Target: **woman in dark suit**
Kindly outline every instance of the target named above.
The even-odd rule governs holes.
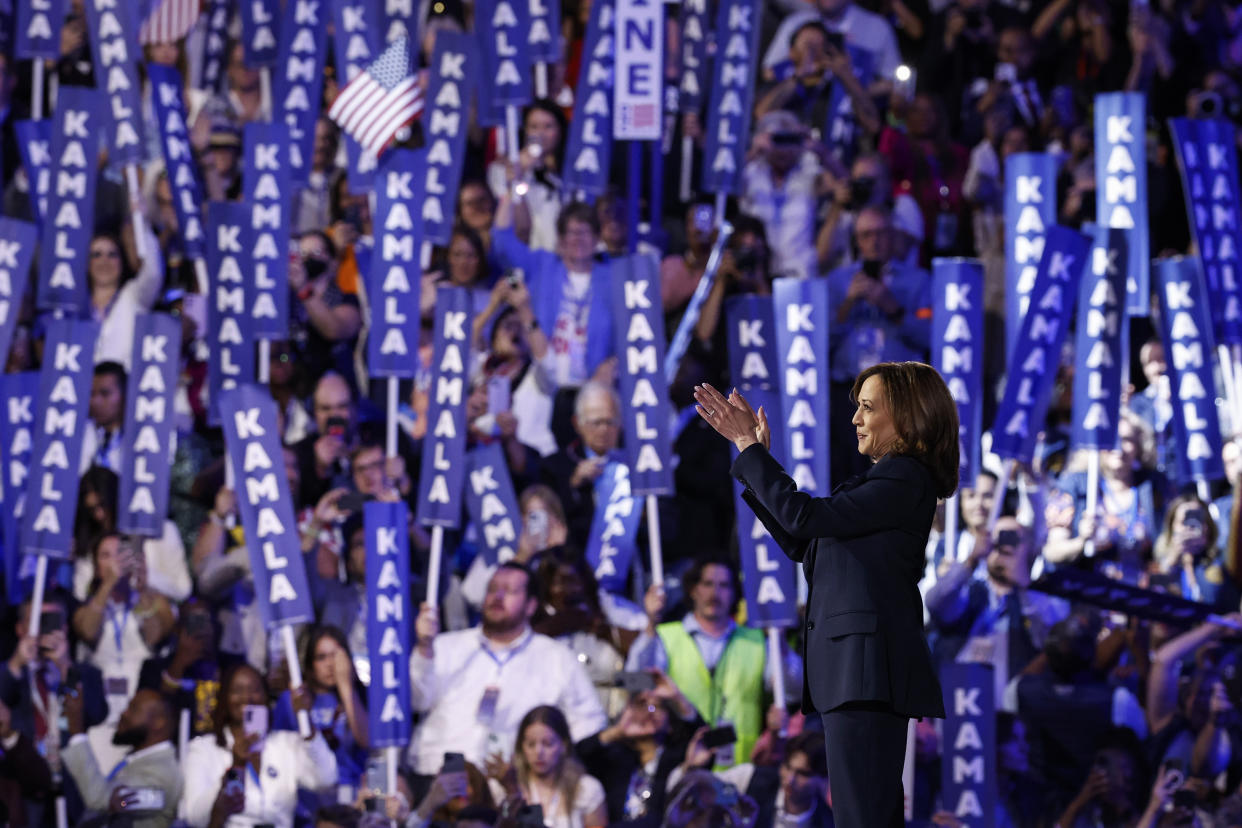
[[[902,773],[909,718],[944,717],[942,693],[922,630],[922,602],[916,586],[924,570],[926,545],[938,499],[952,494],[958,483],[959,437],[956,407],[939,373],[925,364],[909,362],[878,364],[858,375],[850,395],[858,407],[853,419],[860,452],[873,460],[870,470],[837,487],[828,498],[804,494],[768,452],[769,429],[765,410],[755,413],[736,390],[728,398],[706,384],[695,389],[698,413],[740,450],[731,472],[746,486],[745,499],[787,555],[803,566],[809,588],[805,621],[803,710],[822,713],[835,821],[839,828],[889,828],[903,825]]]

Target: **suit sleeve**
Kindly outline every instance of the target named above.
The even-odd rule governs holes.
[[[906,458],[894,458],[883,462],[884,469],[877,468],[860,486],[825,498],[817,497],[798,491],[797,486],[780,465],[761,445],[755,444],[743,451],[733,463],[732,473],[753,492],[756,499],[770,514],[778,527],[790,538],[807,541],[822,537],[852,538],[888,530],[900,530],[906,527],[908,513],[900,505],[921,502],[926,481],[909,465],[918,461]]]
[[[785,531],[776,519],[748,487],[743,491],[742,496],[744,500],[767,530],[777,544],[786,555],[795,562],[800,563],[804,560],[810,541],[795,538]]]
[[[61,754],[64,764],[74,781],[87,808],[93,810],[106,810],[110,799],[111,786],[101,771],[85,733],[72,738]]]

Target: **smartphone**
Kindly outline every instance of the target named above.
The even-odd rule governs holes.
[[[917,83],[917,70],[910,66],[903,64],[897,67],[894,77],[893,91],[903,100],[908,101],[913,100]]]
[[[536,804],[523,805],[517,812],[516,819],[518,828],[544,828],[545,824],[542,805]]]
[[[444,753],[444,761],[441,773],[453,773],[466,772],[466,761],[463,754],[451,752]]]
[[[736,743],[737,739],[736,731],[732,725],[726,725],[709,730],[705,733],[700,742],[703,747],[714,750],[728,745]]]
[[[635,671],[624,671],[618,673],[615,678],[615,686],[623,689],[628,693],[637,693],[649,691],[655,689],[655,677],[647,672]]]
[[[1185,788],[1180,788],[1173,793],[1172,802],[1174,809],[1194,809],[1196,805],[1196,797],[1193,790]]]
[[[226,771],[224,789],[227,796],[244,795],[244,784],[241,771],[236,768],[231,768]]]
[[[510,380],[503,376],[492,376],[487,381],[488,412],[494,415],[503,412],[509,411],[511,407],[511,389]]]
[[[266,705],[245,705],[243,709],[243,732],[249,735],[255,735],[261,739],[268,733],[268,720],[269,712]]]
[[[524,284],[524,270],[521,268],[513,268],[507,272],[507,279],[508,283],[511,288],[517,288]]]
[[[845,51],[845,42],[844,33],[838,32],[828,31],[826,42],[830,49],[834,49],[839,52]]]
[[[996,64],[994,72],[994,80],[1011,83],[1017,81],[1017,73],[1015,64],[1000,62]]]
[[[366,785],[369,790],[382,792],[387,790],[387,759],[381,756],[377,756],[368,760],[366,764]]]
[[[40,616],[40,633],[45,634],[63,630],[65,626],[65,620],[63,612],[59,610],[44,610]]]
[[[883,263],[878,260],[864,260],[861,267],[862,271],[869,277],[873,279],[880,279]]]
[[[363,505],[371,498],[361,493],[352,491],[346,493],[339,498],[337,502],[338,508],[344,511],[355,512],[359,512],[363,509]]]
[[[160,811],[164,809],[166,804],[165,792],[158,788],[141,787],[131,789],[131,793],[125,797],[125,811],[129,812],[136,811]]]

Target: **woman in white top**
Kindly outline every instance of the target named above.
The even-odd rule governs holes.
[[[89,599],[73,615],[73,627],[84,651],[78,656],[102,671],[109,708],[108,723],[115,723],[136,690],[143,662],[155,652],[156,647],[171,631],[175,621],[171,605],[166,598],[149,587],[145,559],[123,545],[118,534],[106,534],[98,540],[92,550],[96,574]]]
[[[252,666],[241,664],[225,674],[221,684],[215,716],[215,731],[190,741],[182,765],[185,784],[179,817],[196,828],[245,828],[265,824],[278,828],[292,828],[299,787],[317,791],[335,784],[337,776],[336,758],[320,731],[313,728],[311,739],[304,739],[297,731],[269,731],[266,726],[267,715],[250,716],[252,722],[262,719],[262,733],[245,727],[247,707],[258,707],[271,714],[264,679]],[[293,696],[295,709],[309,710],[309,696],[304,691]]]
[[[497,199],[514,190],[514,231],[531,249],[555,251],[557,242],[556,224],[563,202],[560,168],[567,136],[565,116],[556,104],[547,100],[535,100],[524,112],[519,138],[521,149],[518,164],[509,163],[504,148],[498,148],[502,157],[489,165],[487,175],[489,187]]]
[[[157,238],[148,225],[143,223],[146,254],[136,275],[130,275],[124,265],[122,247],[119,240],[113,235],[99,234],[91,240],[88,273],[91,318],[102,324],[95,348],[94,362],[115,361],[130,371],[136,317],[140,314],[150,312],[160,292],[164,277],[164,265]]]
[[[117,531],[117,507],[119,479],[113,471],[99,466],[91,466],[80,481],[74,531],[74,558],[73,595],[79,602],[87,599],[96,571],[90,550],[97,537]],[[181,602],[188,598],[193,588],[183,543],[175,524],[165,519],[161,537],[139,538],[149,588],[175,602]]]
[[[600,828],[609,824],[604,788],[597,779],[585,773],[581,764],[572,754],[573,745],[566,719],[558,708],[545,705],[534,708],[526,714],[519,726],[512,766],[503,776],[503,780],[494,793],[498,795],[520,796],[526,803],[542,807],[545,825],[551,828]],[[489,767],[499,771],[498,765],[489,763]]]

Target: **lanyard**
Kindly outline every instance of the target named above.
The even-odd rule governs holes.
[[[123,662],[122,656],[124,632],[131,612],[131,606],[128,597],[120,614],[113,611],[111,601],[105,607],[105,611],[112,626],[118,664]]]

